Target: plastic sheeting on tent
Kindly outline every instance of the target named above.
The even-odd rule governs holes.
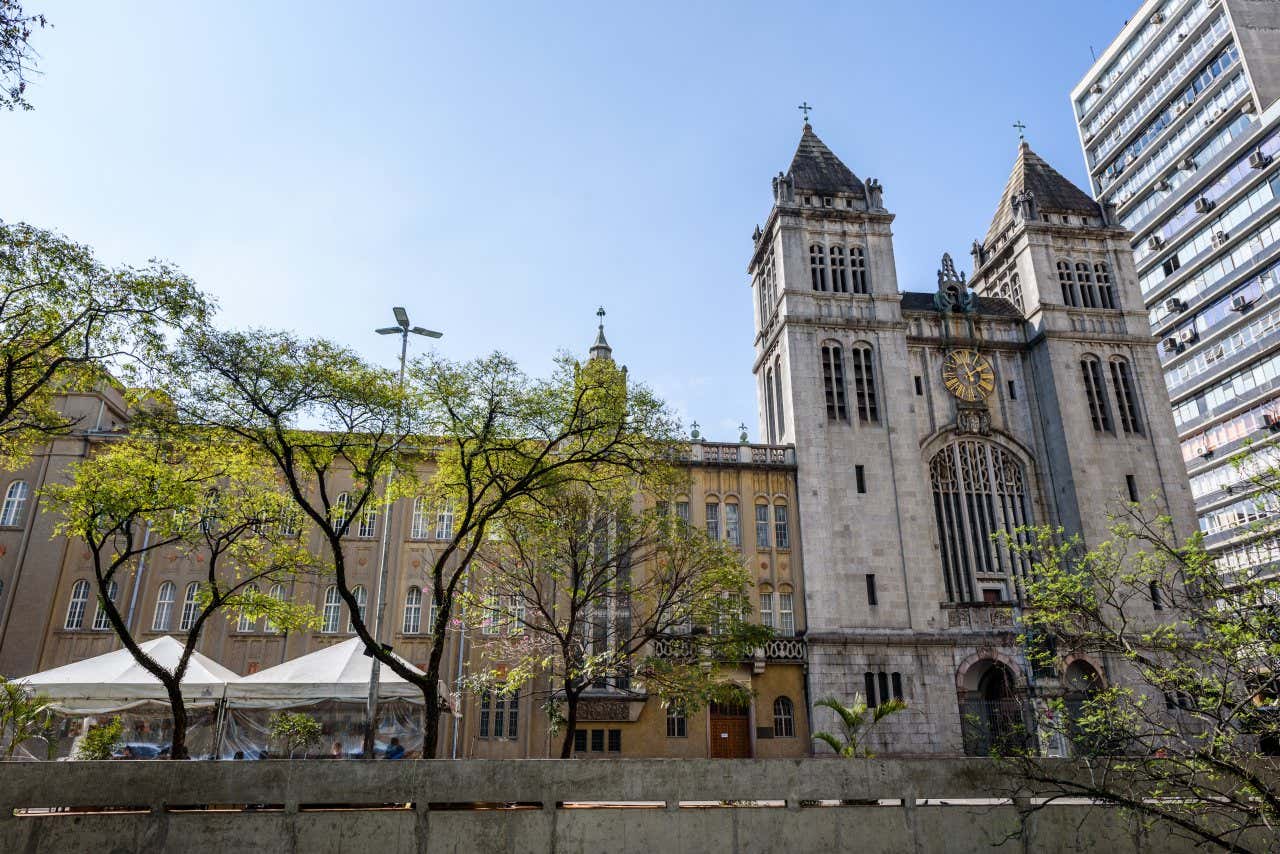
[[[90,713],[119,710],[148,701],[168,702],[167,693],[158,679],[140,665],[126,648],[24,677],[16,681],[50,698],[61,711]],[[221,700],[226,685],[239,678],[237,674],[196,651],[191,657],[181,685],[187,706],[215,704]],[[171,636],[163,636],[141,644],[140,649],[171,673],[177,666],[184,647]]]
[[[230,704],[243,707],[256,705],[275,706],[292,701],[337,700],[367,700],[373,659],[365,655],[362,641],[355,637],[233,681],[227,686],[226,696]],[[385,666],[380,668],[379,698],[422,702],[421,691]],[[417,673],[423,672],[398,656],[398,660]],[[447,697],[441,684],[440,697]]]

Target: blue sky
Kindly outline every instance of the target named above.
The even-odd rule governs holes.
[[[1015,118],[1025,121],[1033,148],[1082,186],[1083,168],[1067,92],[1137,8],[1137,0],[843,2],[839,3],[454,4],[301,2],[25,0],[56,25],[37,36],[44,74],[30,90],[35,112],[0,114],[0,216],[61,230],[115,264],[161,257],[179,265],[220,301],[227,325],[273,325],[336,338],[390,364],[397,347],[372,333],[402,303],[416,323],[445,331],[439,350],[459,359],[501,348],[538,373],[559,347],[586,351],[601,302],[615,356],[713,439],[734,439],[741,420],[756,434],[751,301],[745,275],[753,227],[769,213],[771,175],[787,167],[800,135],[799,102],[814,104],[814,129],[860,177],[879,177],[895,221],[896,260],[902,289],[930,290],[944,250],[967,266],[970,241],[984,232],[1016,152]]]

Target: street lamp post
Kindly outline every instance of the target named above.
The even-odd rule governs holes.
[[[374,618],[372,634],[375,642],[381,644],[388,568],[388,558],[393,502],[387,505],[383,518],[378,576],[374,597]],[[439,339],[443,333],[411,325],[404,307],[393,307],[393,313],[398,325],[375,330],[380,335],[399,335],[401,339],[398,382],[398,389],[403,392],[406,368],[407,347],[410,334]],[[377,703],[381,661],[376,656],[372,656],[367,712],[367,724],[364,736],[363,755],[367,758],[373,758],[377,725]],[[394,462],[387,472],[383,497],[389,495],[394,473]]]

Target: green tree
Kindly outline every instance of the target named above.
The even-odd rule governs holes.
[[[88,548],[100,607],[110,626],[134,659],[162,683],[168,696],[173,722],[172,759],[187,759],[187,715],[180,685],[210,618],[219,611],[265,619],[284,628],[313,624],[316,616],[310,609],[257,592],[265,584],[314,570],[314,561],[299,539],[295,512],[272,468],[262,462],[257,449],[227,436],[141,429],[122,440],[107,446],[74,467],[70,483],[47,486],[47,510],[58,515],[54,536],[76,537]],[[181,635],[183,649],[177,665],[170,670],[146,653],[109,593],[113,585],[123,589],[142,555],[170,548],[195,556],[203,567],[195,616]]]
[[[490,523],[515,501],[531,500],[547,489],[588,476],[617,481],[660,454],[675,425],[659,400],[641,386],[627,387],[625,372],[600,359],[581,366],[562,356],[549,379],[531,378],[500,353],[461,364],[429,355],[411,362],[403,391],[392,372],[370,366],[352,352],[322,340],[302,340],[281,332],[219,332],[188,336],[180,352],[180,368],[169,392],[187,419],[226,430],[260,447],[275,464],[299,508],[320,532],[333,567],[336,586],[351,615],[352,626],[372,656],[424,693],[424,756],[436,755],[442,699],[439,690],[447,631],[466,568],[488,537]],[[382,645],[357,605],[342,543],[352,521],[416,490],[432,501],[451,503],[455,522],[446,542],[433,551],[429,571],[437,615],[425,674],[410,669]],[[416,483],[415,472],[425,465],[434,472],[425,483]],[[334,502],[344,492],[348,500],[340,512]],[[398,473],[386,491],[383,485],[390,471]]]
[[[1040,792],[1118,806],[1212,848],[1231,851],[1274,850],[1274,829],[1280,819],[1280,796],[1273,762],[1265,755],[1280,746],[1280,581],[1275,574],[1221,570],[1205,549],[1201,533],[1179,540],[1169,517],[1151,514],[1135,503],[1114,512],[1108,539],[1087,549],[1081,540],[1045,526],[1020,532],[1018,548],[1032,558],[1033,570],[1027,581],[1022,638],[1052,638],[1055,643],[1026,643],[1034,662],[1045,668],[1075,653],[1103,662],[1109,677],[1072,704],[1057,700],[1037,724],[1041,732],[1070,745],[1075,763],[1046,763],[1027,755],[1006,758],[1019,778],[1035,782]],[[1260,531],[1264,548],[1275,532]],[[1272,498],[1259,494],[1258,501],[1266,505]]]
[[[814,706],[831,709],[835,714],[839,732],[835,734],[824,731],[815,732],[812,738],[824,742],[839,756],[845,758],[869,758],[874,755],[865,745],[867,737],[872,729],[883,719],[906,709],[906,703],[898,699],[890,699],[871,708],[861,695],[856,694],[852,704],[846,706],[836,698],[827,698],[817,701]]]
[[[122,741],[123,731],[123,725],[120,716],[115,716],[110,721],[91,726],[78,747],[75,758],[81,760],[108,760],[112,758],[115,751]]]
[[[305,751],[319,742],[322,734],[322,726],[316,718],[306,713],[280,712],[272,716],[269,722],[269,732],[272,740],[282,745],[291,760],[298,749]]]
[[[72,429],[76,424],[55,408],[55,397],[64,391],[88,388],[106,380],[108,369],[126,374],[154,362],[163,351],[166,332],[204,322],[212,308],[188,278],[158,261],[141,268],[109,268],[97,260],[90,249],[51,232],[28,225],[0,223],[0,466],[14,468],[28,455],[34,442]],[[7,7],[9,0],[0,0],[0,11]]]
[[[20,683],[0,678],[0,743],[4,743],[4,759],[10,760],[21,743],[31,738],[44,738],[52,704],[47,696],[32,692]]]
[[[492,530],[489,544],[475,555],[474,585],[466,598],[469,624],[485,627],[478,639],[488,666],[469,681],[474,690],[542,697],[554,724],[563,724],[562,759],[571,757],[581,695],[594,683],[606,682],[624,693],[635,690],[691,712],[733,687],[712,664],[745,660],[773,633],[746,621],[746,594],[752,580],[739,550],[705,535],[657,508],[638,509],[640,485],[672,474],[656,459],[647,477],[613,482],[584,480],[543,491],[533,500],[512,502]]]
[[[36,73],[36,53],[30,42],[34,31],[49,26],[44,14],[27,14],[19,0],[0,0],[0,108],[11,110],[18,109],[29,110],[33,108],[26,98],[26,90],[29,77]]]

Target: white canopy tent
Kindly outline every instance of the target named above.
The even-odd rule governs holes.
[[[137,662],[128,650],[122,649],[24,677],[16,681],[35,691],[47,695],[62,711],[82,713],[117,710],[142,701],[168,702],[168,696],[161,682]],[[239,678],[234,672],[198,652],[193,652],[181,684],[187,706],[218,703],[227,684]],[[171,672],[177,667],[184,647],[176,639],[166,635],[140,644],[141,650]]]
[[[353,638],[327,647],[248,676],[236,679],[227,686],[227,699],[232,705],[245,706],[259,703],[277,705],[293,701],[324,700],[367,701],[373,659],[365,655],[362,640]],[[379,674],[379,698],[423,701],[421,691],[384,665]],[[398,660],[417,673],[423,672],[398,656]]]

